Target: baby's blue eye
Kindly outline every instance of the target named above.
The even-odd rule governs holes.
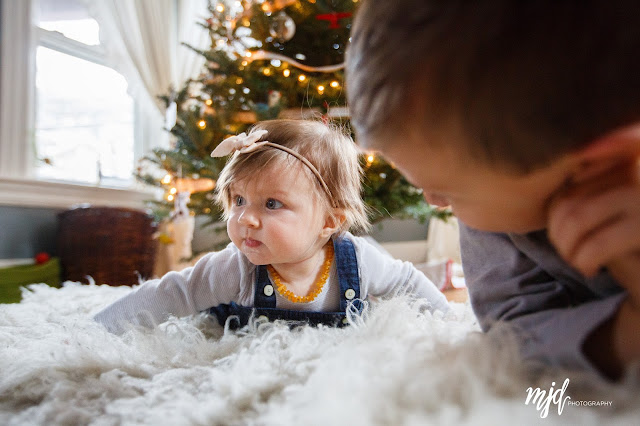
[[[236,206],[241,206],[245,204],[245,201],[243,197],[241,196],[235,196],[235,200],[234,201]]]
[[[278,209],[282,207],[283,205],[280,201],[273,199],[268,199],[266,203],[266,208],[269,209]]]

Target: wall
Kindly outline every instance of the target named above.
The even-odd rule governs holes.
[[[43,208],[28,208],[8,206],[0,206],[0,259],[10,259],[31,258],[36,254],[43,251],[52,255],[56,255],[57,214],[62,210]]]
[[[422,224],[415,220],[387,219],[376,225],[374,225],[370,234],[375,239],[379,242],[405,241],[422,240],[427,238],[428,225],[428,221]]]

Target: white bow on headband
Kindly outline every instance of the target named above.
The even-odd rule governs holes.
[[[211,157],[221,157],[226,156],[236,151],[243,154],[252,152],[260,147],[265,146],[276,148],[293,156],[306,165],[316,177],[334,207],[338,207],[328,186],[314,165],[308,160],[297,152],[287,147],[267,141],[256,142],[269,132],[263,129],[254,131],[248,135],[244,132],[238,135],[229,137],[221,142],[211,153]]]
[[[268,141],[256,142],[269,132],[266,130],[256,130],[248,135],[244,133],[224,139],[211,153],[211,157],[224,157],[236,151],[243,153],[251,152],[268,143]]]

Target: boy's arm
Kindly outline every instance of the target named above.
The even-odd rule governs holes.
[[[620,306],[620,308],[614,316],[599,327],[590,335],[585,344],[585,353],[608,377],[617,378],[624,372],[624,367],[640,358],[640,339],[638,335],[638,324],[640,324],[640,313],[627,297]],[[612,348],[612,351],[603,351],[602,348]]]
[[[633,155],[631,159],[624,157],[612,162],[593,161],[580,174],[574,175],[570,185],[556,195],[549,207],[549,237],[567,262],[587,276],[591,276],[604,267],[627,292],[627,297],[616,315],[597,329],[589,338],[585,347],[591,358],[612,377],[618,376],[626,365],[640,358],[640,273],[640,163]],[[607,355],[601,351],[601,347],[610,347],[614,350]]]
[[[626,290],[636,307],[640,309],[640,229],[640,163],[635,157],[632,161],[616,162],[598,173],[574,176],[572,182],[562,191],[556,194],[549,206],[548,233],[551,241],[566,261],[586,276],[592,276],[603,267],[607,267],[609,271]]]
[[[568,279],[564,282],[554,278],[530,258],[522,253],[506,234],[491,233],[474,230],[461,223],[461,243],[463,266],[472,305],[482,327],[486,331],[497,321],[507,321],[519,331],[521,350],[524,357],[541,360],[550,365],[603,371],[584,350],[584,346],[594,331],[614,317],[624,297],[622,293],[598,299],[583,286]],[[610,347],[601,347],[601,351],[609,351]]]

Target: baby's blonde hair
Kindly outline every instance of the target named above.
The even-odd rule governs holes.
[[[260,171],[286,161],[297,161],[310,179],[314,182],[317,198],[331,215],[343,214],[345,219],[338,231],[340,234],[350,230],[354,232],[363,232],[368,230],[370,226],[367,214],[367,209],[361,197],[361,189],[362,169],[359,162],[357,148],[352,138],[335,125],[309,120],[271,120],[257,123],[250,131],[265,130],[269,132],[261,139],[289,148],[308,160],[317,170],[326,184],[333,199],[331,199],[316,176],[298,159],[282,150],[266,146],[249,153],[236,153],[231,156],[221,173],[216,185],[216,201],[221,207],[226,221],[231,205],[230,185],[234,182],[259,175]]]

